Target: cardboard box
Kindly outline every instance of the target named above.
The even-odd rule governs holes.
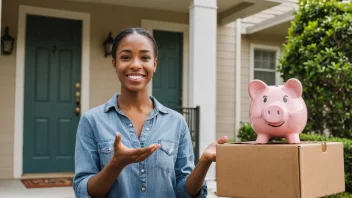
[[[251,143],[229,144],[217,145],[216,173],[217,185],[217,195],[226,197],[281,198],[315,198],[338,193],[345,191],[344,169],[343,148],[343,144],[336,142],[303,142],[299,144],[257,144]]]

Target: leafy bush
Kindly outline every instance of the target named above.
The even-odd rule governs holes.
[[[347,192],[351,192],[352,194],[352,140],[344,138],[336,138],[332,137],[328,138],[324,136],[320,135],[307,134],[301,133],[300,136],[301,141],[315,141],[336,142],[343,142],[344,146],[344,160],[345,182],[345,187]],[[242,125],[238,132],[238,137],[240,137],[242,142],[243,141],[252,141],[256,140],[256,134],[249,123],[242,123]],[[340,194],[339,194],[334,197],[341,197]],[[343,194],[346,195],[348,194]]]
[[[330,198],[352,198],[352,194],[345,192],[341,193],[339,193],[335,195],[327,196]]]
[[[241,127],[239,129],[238,134],[238,138],[240,138],[242,142],[247,141],[252,141],[256,140],[256,138],[257,134],[254,131],[250,123],[247,123],[241,122]]]
[[[279,61],[278,70],[282,74],[282,78],[286,81],[290,78],[297,78],[302,82],[303,90],[303,98],[306,103],[308,111],[308,120],[306,131],[323,134],[324,129],[328,129],[333,136],[352,138],[352,64],[352,2],[346,3],[336,0],[299,0],[299,10],[295,14],[295,18],[292,22],[288,34],[287,43],[284,47],[284,52]]]

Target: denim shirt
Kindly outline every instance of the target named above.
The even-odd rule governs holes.
[[[133,125],[130,119],[118,108],[117,101],[119,94],[115,94],[108,102],[90,110],[83,115],[80,120],[76,137],[74,190],[76,197],[81,198],[89,197],[87,189],[88,181],[90,178],[100,172],[107,164],[114,154],[113,144],[115,139],[116,132],[121,132],[122,143],[129,148],[141,148],[156,143],[161,144],[161,148],[156,151],[145,160],[141,162],[127,165],[118,176],[110,189],[107,197],[135,198],[140,197],[156,198],[191,197],[186,187],[186,179],[194,168],[194,156],[192,144],[189,131],[186,123],[184,117],[180,114],[160,104],[154,97],[150,97],[154,104],[154,108],[145,121],[140,138],[138,139]],[[207,197],[207,187],[205,181],[197,197]]]

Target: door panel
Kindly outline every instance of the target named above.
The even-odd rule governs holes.
[[[155,73],[153,79],[153,94],[162,104],[171,108],[173,107],[182,106],[182,61],[183,37],[182,33],[162,31],[153,31],[153,35],[156,41],[159,48],[159,54],[158,65]]]
[[[76,104],[75,97],[76,90],[75,84],[81,80],[81,37],[82,25],[80,21],[39,16],[27,15],[25,62],[25,77],[24,122],[23,169],[24,173],[74,172],[74,148],[76,132],[79,118],[75,113]]]

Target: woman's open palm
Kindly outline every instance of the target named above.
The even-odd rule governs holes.
[[[113,158],[116,163],[117,164],[122,167],[124,167],[128,165],[129,164],[139,162],[144,160],[150,156],[155,151],[160,148],[160,144],[151,144],[150,146],[143,148],[136,148],[138,149],[133,148],[129,148],[124,145],[121,141],[121,134],[117,131],[114,143],[114,154]]]
[[[206,161],[210,161],[215,162],[216,160],[216,148],[217,144],[222,144],[227,142],[228,140],[229,139],[225,136],[220,138],[216,141],[215,141],[208,146],[203,153],[202,158]]]

